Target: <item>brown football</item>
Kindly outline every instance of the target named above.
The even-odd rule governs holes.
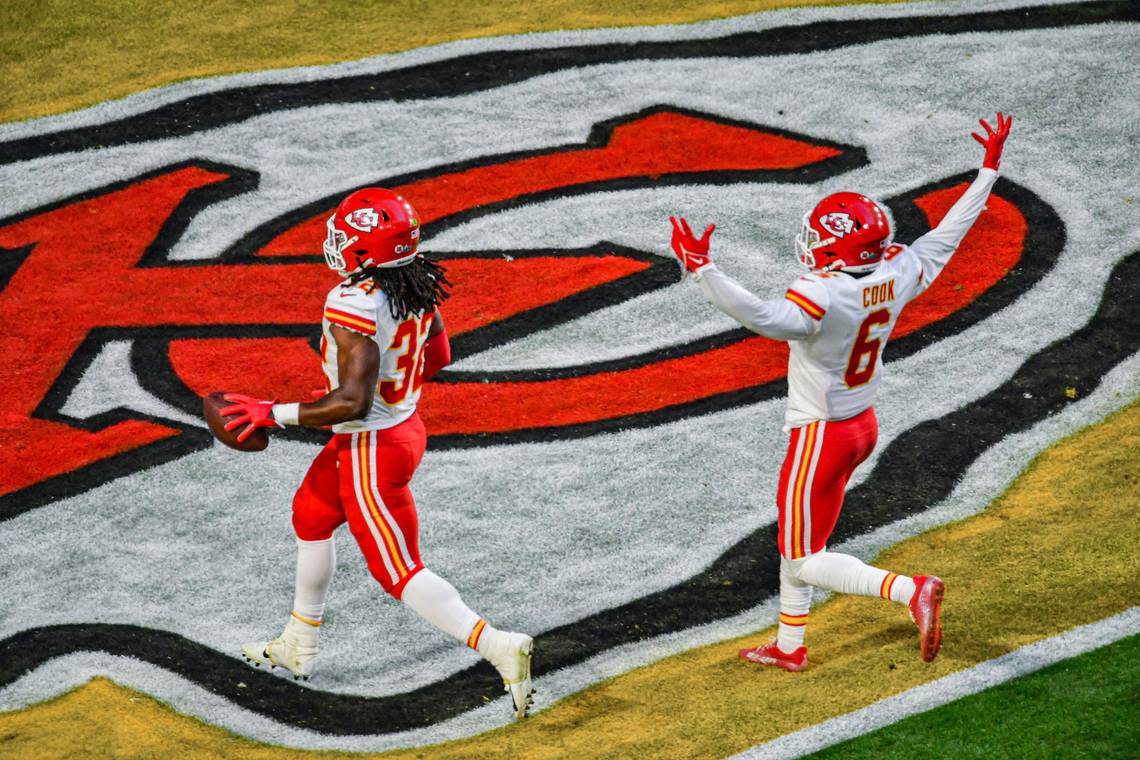
[[[268,446],[269,438],[265,428],[256,429],[244,442],[238,443],[237,436],[245,426],[240,427],[232,431],[225,430],[225,425],[231,418],[222,416],[221,410],[234,404],[225,400],[223,392],[214,392],[203,398],[203,415],[211,431],[216,438],[227,446],[238,450],[251,452],[264,450]]]

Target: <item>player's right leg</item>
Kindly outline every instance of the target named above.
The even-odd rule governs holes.
[[[524,634],[497,630],[466,605],[452,584],[424,567],[419,554],[418,519],[414,500],[408,485],[422,457],[426,443],[426,432],[418,416],[414,416],[392,429],[355,434],[350,452],[341,458],[342,496],[349,525],[367,560],[369,569],[385,590],[431,624],[480,653],[497,668],[512,699],[516,718],[525,717],[530,706],[532,638]]]
[[[333,532],[344,520],[338,496],[337,453],[343,437],[335,435],[315,459],[295,495],[293,503],[293,524],[296,535],[297,555],[294,602],[289,619],[281,635],[270,640],[249,642],[242,646],[244,658],[256,665],[281,666],[286,668],[297,678],[308,678],[315,670],[318,651],[318,633],[323,617],[328,590],[335,570],[335,547]]]

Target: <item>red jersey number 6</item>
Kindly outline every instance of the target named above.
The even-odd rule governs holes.
[[[888,309],[879,309],[869,314],[859,328],[852,350],[844,377],[845,382],[849,388],[860,386],[870,381],[875,371],[881,347],[881,338],[869,339],[870,331],[876,326],[889,324],[891,315]]]

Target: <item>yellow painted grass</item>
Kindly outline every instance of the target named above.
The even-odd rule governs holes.
[[[347,61],[460,39],[557,30],[692,22],[792,6],[841,5],[841,0],[608,0],[586,3],[575,0],[512,0],[456,2],[417,0],[386,0],[382,3],[330,0],[285,3],[205,0],[2,0],[0,8],[0,121],[20,120],[77,109],[147,89],[187,79],[239,72]]]
[[[812,666],[800,675],[753,666],[736,658],[737,649],[770,638],[772,631],[687,652],[596,685],[521,723],[468,740],[385,757],[441,757],[703,758],[728,755],[752,745],[816,723],[1081,624],[1099,620],[1140,603],[1140,527],[1140,401],[1102,423],[1068,438],[1040,455],[1011,488],[980,515],[904,542],[881,556],[879,564],[907,573],[936,572],[947,581],[944,649],[935,664],[919,661],[913,628],[901,606],[867,598],[835,597],[813,613],[808,635]],[[65,757],[83,753],[127,758],[165,755],[234,758],[336,757],[339,753],[303,753],[257,745],[178,714],[162,704],[101,678],[70,693],[19,713],[0,714],[0,755],[15,758]]]

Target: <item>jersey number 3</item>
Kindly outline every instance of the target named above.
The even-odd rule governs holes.
[[[860,325],[844,376],[844,381],[849,388],[860,386],[870,381],[876,369],[882,342],[881,338],[869,338],[871,330],[877,326],[889,324],[891,315],[888,309],[880,309],[870,313]]]
[[[390,349],[399,352],[395,367],[399,374],[398,379],[384,380],[378,386],[378,394],[387,405],[394,406],[406,400],[410,393],[419,393],[423,383],[423,360],[425,340],[434,316],[434,312],[418,317],[408,318],[399,324],[391,342]]]

